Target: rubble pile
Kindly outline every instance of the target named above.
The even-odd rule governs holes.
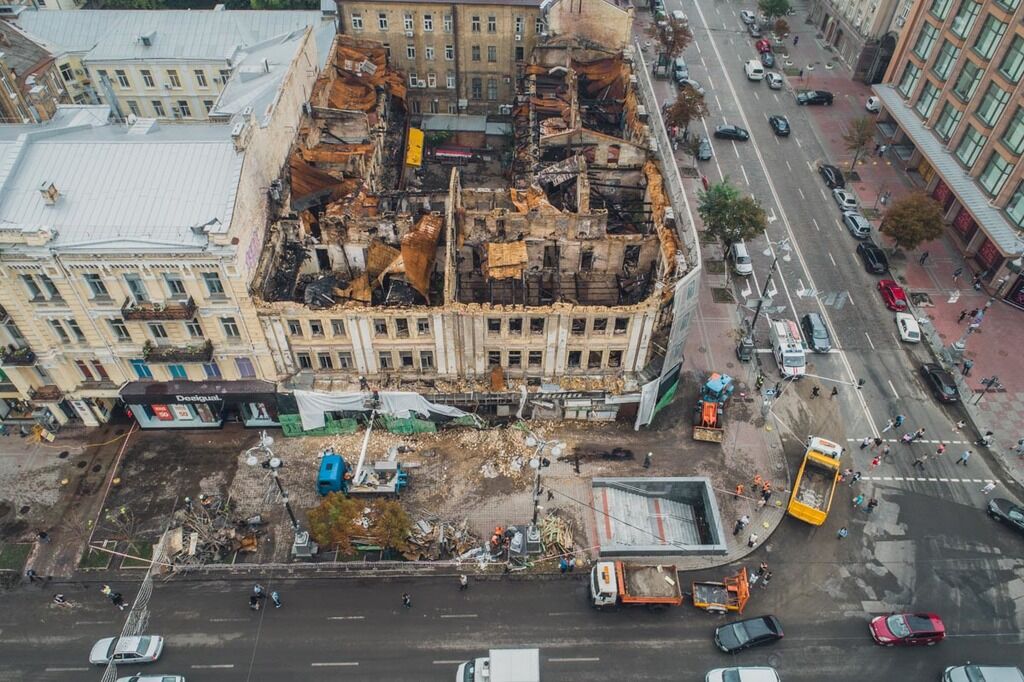
[[[473,553],[477,550],[482,551],[483,544],[480,539],[468,530],[467,519],[457,523],[435,518],[428,520],[421,518],[415,523],[409,542],[411,549],[402,554],[408,560],[434,560],[458,557]]]
[[[186,498],[185,506],[175,512],[175,520],[180,524],[169,531],[168,555],[174,564],[180,566],[192,566],[225,561],[236,552],[252,553],[257,551],[262,528],[266,523],[259,515],[246,519],[233,519],[234,505],[228,500],[223,500],[218,496],[200,495],[197,504]]]
[[[573,537],[573,522],[554,514],[549,514],[540,521],[539,527],[545,554],[550,555],[556,554],[563,555],[573,554],[575,550],[575,545]]]

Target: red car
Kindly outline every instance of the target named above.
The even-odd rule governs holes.
[[[756,42],[755,46],[759,53],[769,53],[773,52],[770,41],[766,39],[761,39]]]
[[[919,613],[915,614],[895,614],[877,617],[871,620],[869,628],[873,639],[876,643],[886,646],[905,645],[933,645],[945,638],[945,627],[938,615],[931,613]]]
[[[889,279],[883,279],[878,282],[878,288],[887,308],[892,311],[903,312],[908,309],[908,301],[905,292],[899,284],[893,280]]]

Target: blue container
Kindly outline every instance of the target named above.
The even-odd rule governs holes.
[[[334,454],[326,454],[321,460],[317,481],[317,486],[318,492],[321,496],[325,496],[331,492],[338,492],[342,490],[342,483],[345,466],[343,459],[340,455]]]

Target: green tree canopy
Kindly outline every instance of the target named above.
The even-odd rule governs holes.
[[[385,549],[394,549],[400,551],[407,551],[409,547],[408,539],[412,529],[412,519],[397,500],[377,499],[371,504],[369,533],[379,545]]]
[[[665,21],[655,23],[648,27],[647,33],[655,42],[660,56],[665,60],[670,61],[681,55],[693,40],[693,35],[687,22],[670,17]]]
[[[709,112],[703,96],[692,88],[686,87],[679,89],[676,99],[667,112],[667,120],[669,124],[688,130],[690,123],[705,118]]]
[[[324,547],[335,547],[344,555],[350,555],[354,553],[352,538],[357,529],[356,520],[362,513],[364,503],[347,497],[341,493],[335,492],[327,495],[316,508],[309,511],[308,516],[311,535],[317,543]],[[359,528],[361,534],[363,529]]]
[[[880,232],[892,238],[899,249],[912,250],[924,242],[936,239],[943,233],[944,226],[941,205],[925,193],[918,191],[896,200],[885,213],[880,228]]]
[[[742,194],[726,180],[713,184],[706,190],[699,193],[698,212],[702,219],[708,233],[727,244],[743,239],[751,239],[765,232],[767,223],[765,211],[753,197]]]
[[[786,16],[790,13],[791,7],[789,0],[758,0],[758,7],[761,13],[770,19]]]
[[[851,162],[850,171],[854,170],[856,163],[866,147],[874,138],[874,119],[866,117],[859,117],[851,121],[847,130],[842,135],[847,150],[853,152],[854,156]]]

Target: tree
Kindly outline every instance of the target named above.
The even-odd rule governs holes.
[[[851,163],[850,170],[853,171],[858,160],[866,147],[874,138],[874,121],[869,117],[859,117],[850,122],[849,129],[841,135],[846,145],[846,149],[854,153]]]
[[[780,38],[786,37],[790,31],[790,27],[788,23],[785,19],[779,18],[773,24],[773,33]]]
[[[692,88],[686,87],[679,90],[675,101],[667,111],[667,122],[671,125],[678,126],[688,133],[688,128],[691,122],[701,120],[710,113],[702,95]]]
[[[700,138],[696,135],[687,137],[681,146],[684,152],[693,159],[694,167],[696,164],[696,160],[700,150]]]
[[[165,5],[165,0],[101,0],[98,4],[99,8],[104,9],[135,9],[139,10],[164,9]]]
[[[789,0],[759,0],[758,7],[762,14],[770,20],[780,17],[787,16],[791,10],[791,5]]]
[[[659,65],[667,64],[683,53],[693,40],[693,35],[686,21],[680,20],[670,16],[668,20],[654,23],[647,29],[647,33],[657,44],[659,56]]]
[[[352,544],[352,537],[357,528],[356,520],[362,513],[364,504],[341,493],[335,492],[327,495],[317,507],[309,511],[308,518],[311,536],[323,547],[336,547],[343,555],[351,555],[354,551]]]
[[[942,235],[944,228],[942,206],[925,193],[918,191],[896,200],[885,213],[879,231],[893,239],[898,249],[912,250],[924,242],[933,240]]]
[[[370,520],[369,532],[377,544],[386,550],[393,549],[403,552],[409,549],[408,538],[412,529],[412,519],[397,500],[379,499],[373,502],[369,516]]]
[[[739,191],[729,183],[727,178],[721,182],[713,184],[706,190],[699,193],[698,212],[702,219],[708,233],[727,244],[740,240],[751,239],[765,232],[767,223],[765,212],[755,199],[747,195],[741,195]]]

